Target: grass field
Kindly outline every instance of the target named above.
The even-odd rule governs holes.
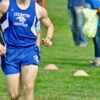
[[[54,42],[53,46],[49,48],[44,47],[46,46],[41,45],[41,58],[40,67],[38,75],[36,82],[35,91],[35,100],[100,100],[100,68],[92,68],[89,66],[89,62],[92,58],[93,59],[94,52],[93,51],[93,46],[92,39],[88,39],[88,45],[86,48],[82,48],[74,46],[72,38],[72,35],[70,30],[68,17],[67,10],[67,1],[65,0],[45,0],[46,4],[46,7],[48,11],[48,13],[51,19],[54,24],[55,28],[55,33],[53,38],[53,42]],[[10,100],[7,94],[5,79],[3,75],[2,71],[0,71],[0,100]],[[89,75],[89,77],[74,77],[73,74],[76,70],[80,70],[79,69],[85,70]],[[59,68],[59,70],[55,71],[46,71],[45,72],[44,67],[50,63],[56,64]],[[43,31],[44,33],[44,28]]]

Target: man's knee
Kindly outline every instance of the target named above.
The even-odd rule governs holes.
[[[20,97],[20,93],[16,93],[12,92],[14,93],[10,93],[11,100],[16,100]]]
[[[29,92],[33,91],[34,86],[32,82],[32,84],[27,83],[25,84],[24,85],[24,91]]]
[[[100,45],[100,39],[97,35],[95,38],[95,43],[96,45]]]

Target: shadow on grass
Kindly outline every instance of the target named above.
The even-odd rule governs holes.
[[[84,66],[85,67],[89,66],[89,60],[88,59],[84,59],[80,58],[81,59],[77,58],[72,58],[74,59],[70,58],[58,58],[54,60],[47,59],[42,61],[42,63],[46,63],[46,64],[50,63],[64,65],[77,66],[77,67],[80,66],[78,67]]]

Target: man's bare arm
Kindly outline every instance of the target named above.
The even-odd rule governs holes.
[[[51,39],[54,33],[54,27],[49,17],[48,16],[46,9],[42,7],[37,4],[36,5],[36,12],[38,17],[41,21],[45,27],[47,31],[46,38],[45,36],[44,42],[46,46],[50,46],[51,44]]]
[[[7,10],[9,5],[9,0],[2,0],[4,1],[0,2],[0,19],[1,19]],[[6,52],[6,50],[4,46],[0,43],[0,56],[5,54]]]
[[[1,19],[7,10],[9,5],[9,0],[2,0],[2,2],[0,2],[0,19]]]

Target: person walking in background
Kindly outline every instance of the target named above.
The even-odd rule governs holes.
[[[51,46],[51,39],[53,35],[54,31],[54,28],[52,23],[49,18],[45,8],[42,7],[36,3],[35,2],[34,0],[5,0],[1,2],[0,3],[0,20],[2,31],[3,37],[5,44],[5,48],[1,43],[0,46],[0,54],[2,57],[2,64],[1,66],[6,78],[7,85],[8,89],[8,92],[10,96],[11,100],[18,100],[19,96],[20,98],[21,80],[23,83],[23,89],[24,91],[23,96],[23,100],[33,100],[34,97],[33,92],[34,94],[34,89],[35,81],[37,74],[40,55],[36,40],[37,38],[36,26],[38,19],[41,20],[41,21],[46,28],[47,32],[47,33],[44,39],[44,45],[48,47]]]
[[[0,42],[3,46],[4,44],[2,37],[2,31],[0,26]],[[0,66],[1,64],[1,55],[0,57]]]
[[[86,0],[86,4],[87,6],[93,8],[91,9],[96,9],[97,11],[98,17],[99,15],[98,21],[97,32],[95,38],[93,38],[94,48],[95,54],[94,52],[95,56],[94,54],[95,58],[95,59],[90,62],[91,65],[95,67],[100,67],[100,0]],[[92,23],[91,22],[91,24],[92,24]],[[92,28],[92,27],[91,26],[91,28]]]
[[[42,4],[42,0],[35,0],[37,3],[41,5]]]
[[[39,19],[36,26],[37,38],[36,42],[38,47],[40,47],[41,41],[42,41],[41,36],[41,24]]]
[[[86,37],[84,35],[82,31],[82,30],[84,23],[84,17],[82,11],[82,10],[84,6],[84,0],[68,0],[68,11],[70,22],[71,29],[73,37],[73,38],[75,45],[82,46],[82,47],[86,47],[87,43]]]
[[[41,37],[41,23],[39,19],[36,26],[37,34],[37,45],[40,46],[42,40]],[[45,8],[45,5],[44,0],[35,0],[38,4]]]
[[[40,48],[41,40],[42,40],[41,37],[41,23],[39,19],[36,26],[37,36],[37,44]],[[41,5],[41,0],[34,0],[40,5]]]
[[[45,0],[34,0],[43,7],[45,8]]]

